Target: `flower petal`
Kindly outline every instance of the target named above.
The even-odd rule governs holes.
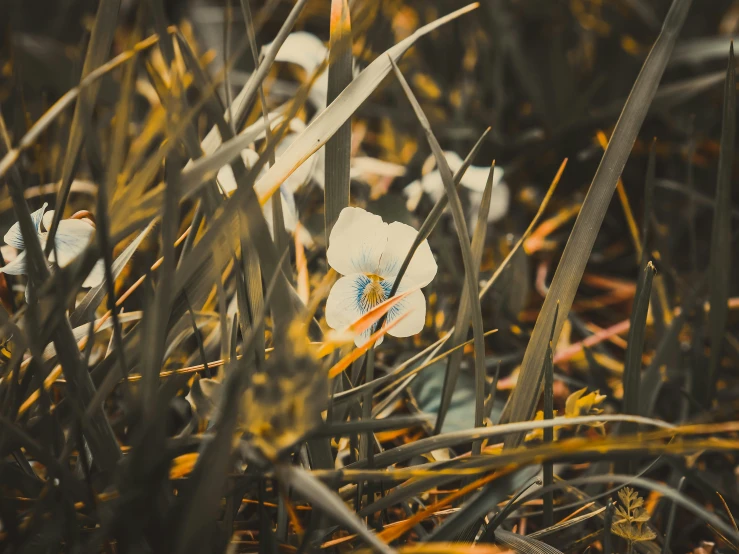
[[[54,240],[55,244],[55,248],[50,257],[51,261],[56,262],[59,267],[65,267],[87,247],[91,239],[95,229],[90,225],[80,220],[62,220],[59,224],[58,230]]]
[[[487,217],[487,222],[493,222],[497,221],[507,214],[510,201],[510,192],[508,186],[504,183],[500,183],[493,187],[492,192],[490,205]],[[476,221],[483,194],[478,192],[470,191],[469,195],[471,220]]]
[[[43,230],[37,224],[37,230],[39,233],[43,231],[47,231],[48,232],[50,228],[52,223],[55,210],[51,210],[41,215],[42,216],[41,220],[43,224]]]
[[[397,337],[407,337],[415,335],[422,331],[425,324],[426,308],[426,303],[424,295],[419,289],[410,294],[388,312],[387,320],[389,324],[397,318],[407,313],[407,316],[388,332],[389,335]]]
[[[392,279],[397,275],[404,260],[418,234],[414,228],[401,222],[394,222],[389,225],[389,238],[382,256],[380,267],[376,273],[385,279]],[[415,286],[425,287],[435,277],[437,270],[437,265],[427,240],[424,240],[417,249],[404,275],[400,288],[405,289]]]
[[[490,167],[470,166],[465,172],[461,181],[461,184],[465,187],[481,194],[484,192],[490,169]],[[498,186],[502,179],[505,171],[500,167],[496,166],[494,169],[493,178],[493,185],[494,189]]]
[[[279,62],[292,63],[299,65],[305,70],[308,78],[323,61],[328,54],[328,50],[322,41],[314,35],[306,32],[294,32],[288,36],[279,50],[276,55],[275,61]],[[265,51],[272,47],[272,43],[264,46],[263,50]]]
[[[17,222],[12,225],[4,237],[4,242],[9,245],[19,250],[26,249],[20,228],[19,222]],[[34,211],[31,215],[32,220],[37,233],[39,232],[39,226],[43,218],[45,210],[49,203],[44,203],[42,207],[38,210]]]
[[[281,194],[281,199],[283,211],[283,216],[285,227],[288,232],[293,233],[299,220],[295,199],[293,194],[283,186],[280,188]]]
[[[368,279],[364,274],[355,273],[338,279],[331,289],[327,300],[325,313],[326,321],[329,327],[338,330],[342,330],[346,328],[354,321],[364,314],[360,307],[359,299]]]
[[[11,275],[19,275],[26,274],[27,270],[26,251],[24,250],[17,255],[15,259],[1,268],[0,269],[0,273],[3,273]]]
[[[348,207],[343,209],[331,232],[327,258],[330,266],[338,272],[345,275],[356,273],[377,274],[379,269],[382,255],[388,240],[388,225],[382,221],[382,217],[370,213],[360,208]]]

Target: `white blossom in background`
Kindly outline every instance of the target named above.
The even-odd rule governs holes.
[[[328,50],[324,43],[313,34],[302,32],[290,33],[276,55],[275,62],[295,64],[304,70],[306,81],[311,78],[320,65],[328,56]],[[318,112],[322,110],[327,106],[328,79],[328,71],[323,71],[314,82],[309,93],[309,99]],[[263,46],[262,53],[267,52],[272,46],[272,42]]]
[[[83,219],[65,219],[60,221],[54,240],[55,248],[50,253],[49,262],[60,267],[66,267],[80,254],[84,251],[93,238],[95,229],[91,222]],[[0,272],[12,275],[20,275],[28,273],[26,250],[19,223],[16,222],[9,230],[4,237],[5,243],[18,251],[17,257],[0,269]],[[39,210],[35,211],[31,215],[41,246],[45,248],[49,230],[54,214],[54,210],[46,212],[46,202]],[[103,261],[99,259],[81,286],[88,288],[97,287],[104,279],[104,268]]]
[[[414,212],[423,194],[428,194],[434,202],[438,201],[446,191],[439,170],[430,171],[435,165],[435,161],[432,155],[424,165],[424,174],[421,179],[413,182],[405,187],[404,192],[407,199],[406,205],[409,211]],[[467,217],[473,224],[476,220],[490,169],[489,167],[480,167],[471,165],[466,171],[461,180],[461,185],[466,189],[470,203],[470,212]],[[510,199],[510,193],[507,185],[503,182],[504,170],[496,165],[493,176],[493,186],[490,207],[487,218],[488,222],[494,222],[502,218],[508,211]],[[454,152],[449,151],[444,153],[452,173],[456,173],[463,165],[463,159]]]
[[[417,234],[417,230],[401,222],[385,223],[380,216],[372,214],[360,208],[349,207],[343,209],[330,234],[327,256],[329,265],[343,276],[333,286],[328,296],[326,308],[326,322],[331,328],[342,331],[357,319],[388,298],[401,266]],[[388,323],[407,313],[406,317],[387,333],[393,336],[406,338],[422,331],[425,322],[426,306],[425,298],[421,290],[414,290],[386,314]],[[398,294],[416,287],[422,288],[429,284],[436,275],[437,265],[428,243],[425,239],[417,249],[398,288]],[[365,343],[375,329],[371,327],[354,339],[358,347]]]
[[[280,187],[283,215],[286,230],[291,233],[295,232],[299,219],[294,193],[312,178],[316,178],[318,173],[316,168],[318,155],[314,155],[300,166]],[[219,171],[216,178],[219,185],[225,193],[230,194],[236,190],[237,185],[233,171],[230,165],[225,165]],[[242,159],[248,168],[252,167],[259,159],[259,154],[251,149],[244,149],[241,153]],[[272,211],[272,199],[270,198],[262,208],[271,234],[274,239]],[[285,141],[294,139],[295,134],[291,133],[277,146],[276,161],[287,146]],[[304,245],[308,246],[313,243],[310,235],[305,229],[301,227],[301,239]],[[323,179],[324,169],[320,167],[320,178]],[[262,170],[261,175],[266,171],[266,165]]]

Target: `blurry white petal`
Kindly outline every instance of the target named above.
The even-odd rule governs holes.
[[[445,194],[445,189],[441,175],[438,169],[431,171],[436,165],[435,158],[432,154],[424,163],[420,183],[424,192],[428,194],[435,203]],[[458,154],[452,151],[445,151],[444,154],[452,173],[456,173],[463,165],[463,161]]]
[[[294,195],[283,187],[281,187],[281,196],[283,217],[286,230],[292,233],[295,229],[299,219],[296,205]]]
[[[328,54],[328,50],[322,41],[314,35],[306,32],[296,32],[289,35],[277,53],[275,61],[289,63],[297,64],[305,70],[309,77],[323,61]],[[262,47],[265,52],[271,48],[272,42]]]
[[[409,314],[387,333],[396,337],[408,337],[420,333],[425,325],[426,307],[425,297],[420,290],[416,290],[403,299],[400,303],[394,306],[389,312],[387,317],[388,325],[402,315]]]
[[[406,186],[404,190],[404,194],[407,198],[406,203],[406,208],[411,212],[415,211],[422,197],[424,191],[421,182],[417,180]]]
[[[388,241],[388,232],[389,226],[383,222],[381,217],[359,208],[348,207],[343,209],[331,232],[327,257],[329,265],[338,272],[345,275],[358,272],[370,274],[376,274],[379,269],[382,255]]]
[[[305,32],[296,32],[289,35],[278,52],[275,59],[276,62],[291,63],[300,66],[306,73],[305,79],[309,79],[328,55],[328,50],[322,41],[312,34]],[[309,93],[309,99],[319,111],[326,107],[328,84],[328,71],[323,71],[314,82]],[[271,43],[264,46],[263,52],[268,50],[273,45]]]
[[[41,215],[42,216],[41,220],[43,224],[43,229],[37,228],[39,232],[45,231],[49,231],[50,227],[51,227],[55,210],[51,210]]]
[[[435,170],[421,178],[420,183],[423,191],[430,196],[433,202],[438,202],[445,192],[445,188],[439,171]]]
[[[223,191],[227,193],[227,194],[236,191],[237,185],[233,171],[230,165],[224,165],[218,172],[216,178]],[[259,154],[250,149],[244,149],[241,153],[242,159],[247,168],[251,168],[256,163],[259,158]]]
[[[435,203],[445,194],[445,188],[440,173],[438,169],[426,173],[421,179],[414,182],[405,187],[404,193],[407,198],[406,206],[410,211],[414,211],[420,201],[421,191],[429,195]],[[462,178],[461,184],[468,192],[471,204],[469,218],[472,223],[476,222],[477,213],[487,181],[489,175],[490,167],[469,166]],[[497,221],[507,213],[510,199],[510,195],[507,185],[502,181],[505,172],[503,168],[496,165],[493,176],[493,189],[490,210],[488,216],[488,222]],[[463,160],[454,152],[446,151],[445,156],[452,172],[456,173],[463,164]],[[432,155],[424,164],[424,170],[428,171],[435,166],[435,161]]]
[[[498,183],[492,190],[491,201],[487,219],[488,223],[497,221],[507,214],[510,201],[510,192],[508,186],[504,183]],[[474,221],[476,221],[479,208],[482,198],[482,193],[470,191],[469,196],[471,209]]]
[[[490,168],[486,167],[470,166],[466,171],[462,179],[461,184],[472,191],[483,193],[488,179]],[[503,178],[504,170],[500,167],[496,166],[493,175],[493,188],[497,187]]]
[[[12,246],[19,250],[23,250],[25,246],[18,221],[12,225],[4,237],[5,244]],[[44,203],[42,207],[38,210],[34,211],[31,215],[32,220],[37,233],[39,232],[39,226],[44,215],[44,212],[48,204]]]
[[[405,167],[401,165],[369,157],[360,157],[352,158],[351,176],[357,178],[363,178],[369,175],[374,175],[384,177],[400,177],[405,175],[406,171]]]
[[[24,250],[19,253],[15,259],[0,269],[0,273],[3,273],[11,275],[19,275],[26,274],[27,272],[26,251]]]
[[[80,220],[62,220],[59,225],[54,241],[55,247],[50,256],[50,260],[56,262],[59,267],[64,267],[68,265],[88,246],[94,232],[94,228],[90,225]]]
[[[418,233],[413,227],[400,222],[394,222],[389,225],[387,244],[383,253],[380,267],[377,274],[386,279],[392,279],[397,275],[404,260],[410,248]],[[426,286],[435,277],[437,270],[437,265],[427,240],[424,240],[416,250],[403,278],[401,286],[406,289],[415,286]]]
[[[281,194],[282,213],[285,228],[289,233],[293,233],[297,227],[298,219],[297,209],[293,195],[285,189],[284,185],[280,188]],[[270,197],[262,207],[265,219],[271,235],[274,240],[273,216],[272,207],[272,198]]]
[[[452,151],[445,151],[444,154],[452,173],[456,173],[463,165],[464,161],[456,152]]]

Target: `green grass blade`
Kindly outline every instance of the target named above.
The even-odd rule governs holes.
[[[550,201],[562,176],[568,160],[566,158],[562,163],[536,213],[526,230],[491,277],[481,288],[479,295],[480,300],[491,290],[504,270],[508,267],[510,262],[523,245],[525,241],[531,234],[540,220]]]
[[[635,296],[636,300],[633,310],[628,335],[623,374],[623,413],[635,415],[640,414],[640,398],[642,359],[645,336],[647,316],[651,295],[652,281],[656,271],[654,265],[649,261],[638,281]],[[637,430],[629,424],[623,426],[623,431],[627,434]]]
[[[325,210],[325,225],[326,243],[328,246],[330,233],[342,209],[349,206],[351,141],[351,115],[338,129],[326,144],[326,169],[324,194]],[[327,104],[331,104],[352,81],[352,69],[353,65],[351,23],[349,6],[347,0],[331,0],[331,15],[329,57]]]
[[[716,209],[714,213],[710,254],[710,292],[709,335],[711,348],[708,371],[703,379],[699,379],[695,384],[696,399],[706,408],[710,407],[714,393],[728,316],[728,300],[730,288],[732,247],[731,242],[731,198],[733,162],[736,139],[736,75],[733,42],[730,51],[724,94],[723,116],[716,195]]]
[[[603,543],[603,554],[612,554],[613,550],[613,540],[611,531],[615,509],[615,504],[609,500],[607,504],[604,516]]]
[[[699,303],[702,294],[707,282],[707,273],[701,280],[686,296],[681,307],[681,311],[672,321],[663,334],[649,365],[641,376],[641,391],[646,394],[640,394],[640,414],[652,414],[662,383],[660,369],[674,350],[678,343],[679,335],[685,324],[688,315]]]
[[[475,270],[474,275],[475,280],[479,280],[479,271],[487,229],[487,219],[492,193],[494,163],[491,167],[479,210],[476,226],[471,246],[472,256]],[[452,399],[464,353],[464,349],[457,349],[452,354],[449,360],[442,390],[442,396],[435,428],[435,434],[440,433]],[[450,346],[452,348],[459,346],[466,338],[469,329],[470,317],[472,309],[468,284],[465,282],[460,298],[460,303]],[[478,374],[476,364],[475,383],[475,402],[474,427],[481,427],[484,417],[484,402],[485,374],[483,365],[483,371]],[[475,443],[477,452],[479,455],[479,443]]]
[[[428,120],[405,79],[392,58],[388,59],[423,129],[433,153],[442,178],[451,209],[462,254],[465,276],[465,281],[471,312],[474,342],[475,362],[475,375],[485,374],[485,355],[484,332],[480,304],[478,300],[478,284],[477,280],[479,264],[475,264],[463,209],[453,181],[453,175],[442,150],[432,131]],[[484,390],[476,391],[475,419],[481,422],[484,415]],[[492,181],[489,176],[488,185]]]
[[[473,542],[468,538],[471,534],[473,539],[480,527],[482,518],[494,509],[510,495],[532,480],[538,471],[538,466],[521,471],[513,472],[490,483],[476,493],[452,515],[445,520],[423,542],[447,542],[452,541]]]
[[[564,322],[567,317],[597,235],[621,173],[644,120],[691,4],[692,0],[675,0],[667,15],[661,32],[647,58],[627,100],[583,204],[556,270],[524,356],[517,387],[512,394],[507,412],[507,421],[521,421],[532,417],[540,391],[538,385],[547,347],[546,336],[554,323],[555,327],[554,342],[558,339]],[[505,442],[507,447],[519,445],[523,437],[516,435],[507,438]],[[559,301],[561,307],[558,319],[554,321],[555,307]]]
[[[663,554],[669,554],[670,550],[670,545],[675,528],[675,524],[677,509],[677,503],[671,503],[669,512],[667,518],[667,522],[663,545],[661,552]],[[683,476],[678,483],[676,491],[681,494],[686,481],[686,476]]]
[[[153,304],[146,310],[144,322],[143,353],[141,367],[142,380],[141,387],[141,399],[144,418],[151,418],[157,409],[156,404],[160,378],[160,369],[164,361],[165,343],[171,318],[171,310],[174,298],[172,283],[176,266],[176,252],[174,246],[179,218],[179,209],[176,192],[179,185],[180,169],[184,163],[178,148],[169,155],[165,168],[166,178],[166,187],[161,229],[162,253],[163,262],[159,268],[155,294]]]
[[[81,80],[79,84],[65,93],[56,103],[43,114],[23,136],[16,147],[8,149],[0,160],[0,177],[4,177],[8,172],[18,161],[22,152],[30,148],[42,135],[87,88],[95,85],[98,80],[129,60],[137,53],[148,49],[158,42],[158,37],[153,35],[137,44],[134,49],[122,53],[93,71]]]
[[[443,194],[434,205],[419,229],[417,234],[400,268],[390,293],[388,297],[393,297],[396,293],[416,250],[431,234],[442,215],[448,203],[448,197]],[[461,181],[466,171],[472,163],[492,129],[488,127],[481,136],[463,161],[461,166],[454,176],[454,183],[457,190],[459,190]],[[378,328],[383,324],[384,317],[378,323]]]
[[[99,82],[94,82],[83,90],[77,98],[62,170],[61,184],[57,196],[54,215],[49,233],[49,238],[46,248],[47,254],[51,251],[58,226],[64,214],[64,210],[68,198],[84,140],[84,131],[87,126],[85,119],[89,122],[100,86]],[[82,79],[86,77],[94,70],[102,66],[109,54],[114,37],[121,0],[101,0],[99,3],[82,71]]]
[[[234,117],[234,128],[240,128],[247,116],[249,107],[272,66],[279,50],[292,30],[305,5],[308,0],[297,0],[280,28],[271,46],[257,68],[252,74],[238,96],[234,99],[233,106],[229,107],[229,113]]]
[[[345,526],[365,541],[374,551],[386,554],[393,554],[395,550],[381,541],[378,537],[367,528],[357,515],[350,511],[337,494],[308,472],[292,465],[280,465],[276,467],[277,477],[287,486],[291,486],[296,493],[312,503],[315,510],[320,510],[336,522]]]
[[[83,298],[78,304],[74,311],[70,316],[70,322],[75,327],[81,325],[98,307],[107,293],[107,279],[96,287],[89,290]],[[152,222],[142,231],[134,239],[113,262],[111,266],[112,274],[112,278],[116,280],[138,249],[143,241],[154,226],[154,222]]]
[[[520,554],[563,554],[561,551],[541,541],[504,530],[498,529],[495,534],[496,539]]]
[[[278,252],[289,252],[290,236],[285,227],[281,195],[277,195],[272,198],[272,227],[274,235],[274,241]],[[245,19],[246,29],[255,68],[259,68],[258,47],[251,12],[248,0],[241,0],[242,13]],[[268,146],[273,139],[269,120],[268,105],[264,91],[264,84],[260,83],[258,89],[266,136],[266,142]],[[290,278],[292,274],[288,256],[283,262],[283,271],[286,277]],[[269,160],[270,166],[275,164],[275,149],[270,149]],[[229,109],[229,122],[233,124],[231,99],[229,97],[228,101]]]
[[[552,328],[550,339],[546,354],[543,375],[544,373],[544,400],[543,413],[544,419],[554,419],[554,395],[553,391],[554,379],[553,348],[551,340],[554,332],[554,328]],[[543,513],[543,523],[544,527],[551,527],[554,523],[553,509],[554,505],[553,490],[544,495]],[[543,486],[546,487],[553,484],[554,480],[553,466],[552,462],[545,462],[543,465]],[[544,442],[552,443],[554,440],[554,429],[550,428],[543,431],[543,438]]]
[[[549,428],[565,424],[573,426],[598,422],[617,422],[629,421],[643,425],[647,425],[662,429],[673,429],[673,425],[659,420],[642,417],[617,414],[611,415],[602,414],[595,416],[580,416],[572,418],[557,417],[550,420],[529,421],[503,424],[492,427],[479,428],[440,434],[396,447],[376,455],[374,460],[376,467],[385,467],[440,448],[451,448],[467,442],[503,437],[513,433],[525,433],[533,430]],[[360,469],[367,466],[363,462],[346,465],[346,469]]]
[[[339,95],[334,102],[313,119],[310,124],[282,155],[279,162],[268,171],[256,184],[256,190],[261,202],[270,197],[290,174],[330,139],[341,126],[379,85],[391,70],[390,60],[396,60],[420,38],[456,18],[478,7],[478,3],[473,3],[438,19],[418,29],[411,35],[382,54],[354,79]]]
[[[95,388],[87,368],[83,364],[68,318],[62,317],[54,327],[52,338],[63,373],[68,383],[68,395],[78,414],[84,414],[90,402],[95,397]],[[13,203],[13,208],[23,237],[30,263],[32,294],[41,283],[49,277],[49,271],[23,191],[24,187],[17,167],[10,167],[10,177],[7,181],[8,190]],[[89,418],[82,418],[83,432],[96,463],[104,470],[113,470],[121,455],[119,445],[102,406],[98,406]],[[4,120],[0,114],[0,153],[4,154],[10,150],[10,143]]]

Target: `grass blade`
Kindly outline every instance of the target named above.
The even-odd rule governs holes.
[[[67,317],[62,317],[54,327],[52,339],[68,385],[68,395],[78,414],[83,414],[95,395],[95,388],[87,368],[83,364],[74,336],[72,328]],[[11,173],[7,185],[29,258],[31,272],[29,276],[32,289],[32,298],[41,283],[50,276],[43,251],[23,193],[23,186],[18,168],[10,166]],[[121,455],[120,448],[106,415],[100,405],[91,415],[90,419],[82,418],[83,432],[96,464],[104,470],[112,470]],[[10,143],[4,120],[0,114],[0,152],[5,153],[9,151]]]
[[[537,225],[548,205],[560,181],[568,160],[564,159],[551,183],[549,188],[536,213],[526,230],[494,273],[482,287],[479,294],[481,300],[490,290],[495,284],[502,273],[533,231]]]
[[[670,550],[670,544],[672,540],[672,535],[673,535],[677,510],[677,503],[671,503],[667,519],[667,523],[663,545],[661,552],[664,554],[669,554]],[[686,480],[686,476],[683,476],[678,483],[676,491],[678,493],[682,493]]]
[[[449,448],[472,441],[490,439],[533,430],[551,428],[565,424],[571,426],[601,422],[631,421],[640,424],[654,426],[661,429],[674,429],[673,425],[662,421],[639,416],[617,415],[606,415],[602,414],[595,416],[580,416],[572,418],[558,417],[548,420],[528,421],[502,424],[491,427],[479,428],[452,432],[417,440],[411,443],[404,444],[376,455],[374,460],[377,467],[385,467],[440,448]],[[360,469],[366,466],[360,462],[346,465],[346,469]]]
[[[731,44],[724,94],[723,117],[716,196],[716,208],[714,215],[711,239],[710,264],[710,305],[709,322],[711,350],[708,371],[704,378],[695,381],[695,394],[698,401],[706,408],[710,407],[714,393],[728,316],[727,300],[729,295],[731,271],[731,197],[733,161],[736,138],[736,79],[733,43]]]
[[[97,287],[90,289],[79,303],[70,317],[71,324],[76,327],[82,324],[88,317],[99,305],[107,293],[107,280],[101,283]],[[154,222],[152,222],[142,231],[135,238],[112,263],[111,267],[112,277],[114,281],[120,274],[136,252],[143,241],[154,226]]]
[[[339,128],[326,144],[326,169],[324,194],[325,210],[325,225],[326,243],[328,246],[330,233],[342,209],[349,205],[350,185],[351,115]],[[331,11],[327,104],[331,104],[352,81],[352,69],[353,65],[351,23],[348,0],[331,0]]]
[[[20,154],[31,147],[61,114],[89,87],[93,86],[102,77],[129,60],[139,52],[147,50],[159,41],[158,35],[153,35],[136,44],[133,49],[123,52],[111,60],[94,70],[80,81],[78,85],[65,93],[61,98],[38,119],[18,143],[17,147],[8,149],[0,160],[0,177],[4,177],[20,158]]]
[[[547,347],[546,336],[555,324],[554,342],[556,342],[567,317],[599,229],[604,218],[621,172],[624,167],[656,91],[680,30],[693,0],[675,0],[667,15],[661,32],[647,58],[627,100],[578,216],[554,276],[524,355],[519,380],[506,408],[504,421],[523,421],[532,416],[539,393],[538,384]],[[520,444],[522,436],[516,435],[506,438],[506,446],[511,447]],[[555,322],[554,316],[556,304],[560,303],[560,314]]]
[[[479,529],[481,519],[514,492],[533,479],[538,471],[538,466],[523,471],[513,472],[488,484],[473,496],[454,514],[448,518],[432,532],[425,542],[440,542],[454,540],[460,540],[460,536],[465,536],[467,531],[474,537]]]
[[[453,181],[453,175],[439,143],[431,130],[429,122],[405,79],[392,58],[389,59],[391,65],[423,129],[433,153],[443,181],[452,212],[462,254],[465,276],[465,283],[471,311],[474,342],[475,362],[475,376],[482,375],[484,380],[485,368],[484,359],[485,355],[484,334],[480,303],[478,301],[478,284],[477,280],[479,264],[475,264],[470,244],[466,222],[462,206]],[[478,390],[476,394],[475,414],[476,426],[481,425],[484,414],[484,390]],[[488,187],[491,183],[491,177],[488,178]]]
[[[84,131],[90,119],[100,86],[99,82],[94,82],[78,95],[72,122],[62,172],[61,185],[57,196],[56,205],[46,247],[46,254],[50,252],[54,245],[54,239],[60,221],[64,214],[64,210],[70,191],[84,139]],[[82,71],[83,79],[102,65],[110,52],[115,32],[121,0],[101,0],[98,6],[95,22],[93,26]]]
[[[604,517],[603,542],[603,554],[612,554],[613,550],[613,541],[611,529],[612,529],[613,517],[615,510],[615,504],[609,500],[606,507]]]
[[[342,524],[362,538],[374,551],[389,554],[395,553],[394,549],[383,542],[373,533],[367,529],[362,521],[354,513],[350,511],[338,495],[308,472],[290,465],[281,465],[276,467],[276,473],[279,479],[286,485],[291,487],[300,495],[313,503],[315,509],[319,509],[324,512],[335,521]]]
[[[554,394],[553,392],[554,380],[553,348],[552,339],[554,332],[554,325],[551,332],[546,354],[543,374],[544,378],[544,397],[543,418],[549,420],[554,418]],[[551,527],[554,523],[553,509],[554,505],[553,490],[544,495],[543,514],[543,527]],[[546,487],[552,485],[554,481],[553,466],[552,462],[545,462],[543,465],[543,486]],[[554,428],[548,428],[543,431],[543,441],[551,444],[554,440]]]
[[[487,217],[491,199],[495,164],[492,164],[479,209],[475,232],[472,241],[471,248],[475,271],[474,277],[477,282],[479,276],[479,269],[481,261],[487,228]],[[442,390],[442,396],[435,428],[436,435],[441,432],[445,417],[450,405],[457,380],[464,352],[463,348],[454,351],[449,359]],[[471,303],[468,285],[465,281],[460,298],[460,302],[450,347],[454,348],[463,342],[468,334],[471,309]],[[475,418],[473,427],[481,427],[484,416],[484,409],[482,414],[478,413],[478,406],[481,401],[484,407],[485,372],[475,373]],[[475,443],[477,452],[479,455],[479,443]]]
[[[498,529],[495,533],[496,539],[516,552],[523,554],[563,554],[561,551],[541,541],[504,530]]]
[[[275,192],[282,182],[294,172],[296,168],[326,143],[376,88],[392,69],[390,60],[395,61],[420,38],[445,24],[478,7],[478,3],[473,3],[436,20],[418,29],[411,35],[382,54],[354,79],[339,95],[332,104],[320,113],[282,155],[279,162],[274,166],[256,183],[255,188],[262,204]]]
[[[632,314],[628,335],[623,374],[623,413],[635,415],[640,414],[640,398],[642,358],[645,336],[647,316],[650,302],[652,283],[656,270],[653,264],[649,262],[640,276],[635,294],[636,302]],[[627,424],[622,427],[625,434],[631,433],[637,430],[632,426]]]

